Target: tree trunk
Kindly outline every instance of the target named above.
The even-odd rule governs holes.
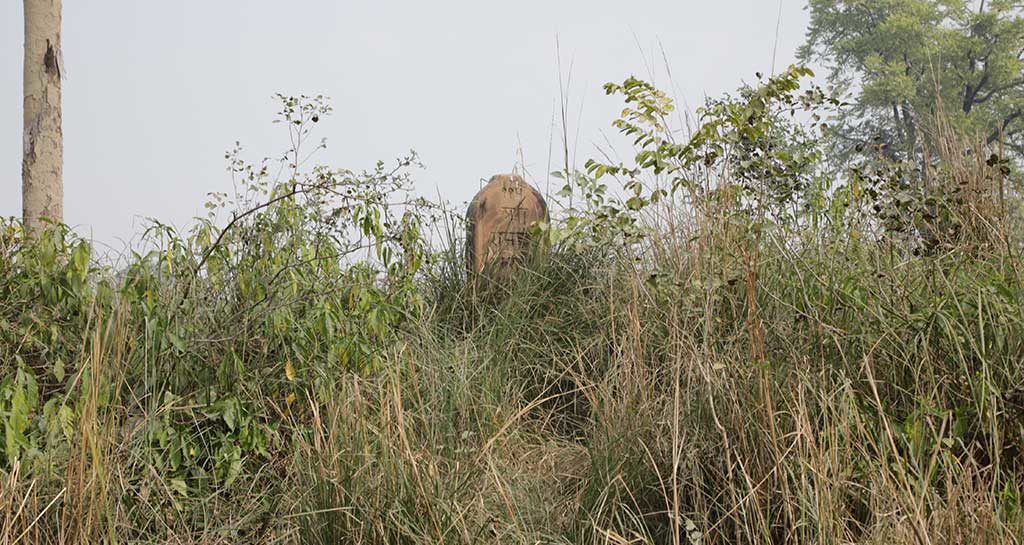
[[[63,154],[61,101],[61,0],[24,0],[25,39],[23,91],[24,95],[23,158],[22,172],[23,220],[27,233],[35,237],[46,225],[44,220],[63,222],[62,158]]]
[[[907,150],[907,160],[914,160],[917,149],[917,126],[911,108],[905,100],[900,107],[902,120],[905,127],[905,134]]]

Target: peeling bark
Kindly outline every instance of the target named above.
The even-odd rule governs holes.
[[[24,0],[25,34],[24,60],[23,147],[22,182],[23,218],[26,231],[35,237],[45,226],[47,221],[63,222],[62,156],[63,152],[61,100],[61,0]]]

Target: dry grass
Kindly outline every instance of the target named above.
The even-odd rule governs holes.
[[[1024,388],[1024,286],[1017,238],[1007,220],[1006,192],[977,153],[965,157],[950,143],[929,183],[966,187],[955,209],[963,229],[935,231],[945,236],[931,255],[913,257],[866,229],[804,233],[736,228],[724,199],[695,210],[660,208],[651,220],[654,233],[634,255],[598,266],[568,252],[558,253],[515,286],[504,301],[461,306],[449,303],[465,294],[449,283],[434,291],[437,311],[387,354],[383,372],[369,377],[339,371],[330,388],[287,403],[266,397],[267,412],[281,416],[280,441],[267,457],[243,460],[241,475],[229,486],[184,491],[152,461],[147,429],[177,408],[126,377],[125,366],[141,360],[159,370],[163,362],[145,355],[122,314],[93,319],[67,398],[77,404],[66,449],[52,449],[39,467],[0,469],[0,543],[282,543],[425,544],[453,543],[732,544],[1014,544],[1024,536],[1024,412],[1018,399]]]

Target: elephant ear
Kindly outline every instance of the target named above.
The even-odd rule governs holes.
[[[544,221],[546,222],[550,222],[550,216],[548,206],[544,197],[536,188],[529,184],[528,186],[535,196],[537,200],[543,211]]]
[[[466,265],[468,271],[473,272],[474,268],[475,254],[475,233],[476,219],[478,215],[478,197],[474,197],[467,208],[466,217],[466,245],[464,250]]]

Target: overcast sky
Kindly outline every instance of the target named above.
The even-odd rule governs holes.
[[[533,183],[544,185],[559,91],[556,37],[560,43],[563,72],[572,63],[570,132],[578,135],[578,162],[595,155],[622,103],[603,94],[602,83],[655,73],[656,82],[692,107],[771,68],[780,0],[437,0],[433,1],[341,0],[167,0],[64,1],[63,52],[67,77],[63,86],[65,221],[80,233],[119,249],[151,216],[183,228],[202,212],[207,192],[231,190],[223,153],[239,140],[250,160],[280,153],[288,141],[280,125],[271,124],[275,110],[272,93],[330,95],[336,113],[319,126],[330,147],[320,155],[320,164],[361,170],[416,149],[427,168],[416,175],[417,191],[461,203],[470,199],[484,177],[513,170],[520,148]],[[0,162],[0,217],[21,215],[23,13],[21,0],[0,1]],[[792,63],[808,22],[803,0],[782,0],[776,69]]]

